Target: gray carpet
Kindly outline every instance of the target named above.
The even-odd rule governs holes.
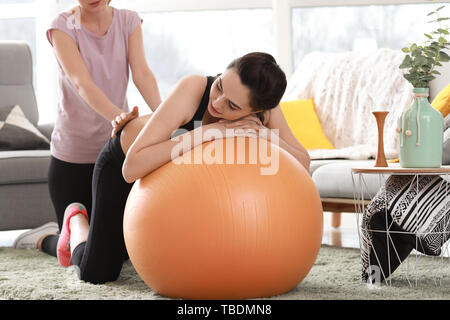
[[[284,294],[269,299],[380,299],[450,299],[450,263],[448,259],[439,259],[413,255],[392,275],[392,286],[383,286],[376,288],[369,288],[360,281],[360,261],[359,250],[323,246],[314,266],[304,281],[293,290]],[[11,248],[0,247],[0,299],[143,299],[168,299],[150,290],[136,273],[130,262],[126,262],[118,280],[102,285],[93,285],[78,280],[73,267],[67,268],[60,267],[55,258],[34,250],[18,250]],[[441,284],[436,286],[436,276],[443,276]],[[406,274],[410,274],[411,287],[406,279]],[[416,286],[416,275],[418,281]]]

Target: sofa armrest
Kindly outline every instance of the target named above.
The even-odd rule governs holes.
[[[54,123],[48,123],[46,124],[38,125],[38,130],[43,134],[50,140],[51,140],[51,135],[54,128]]]

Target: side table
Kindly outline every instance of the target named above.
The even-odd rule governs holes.
[[[391,274],[404,259],[406,259],[406,279],[409,285],[418,285],[417,262],[425,256],[417,250],[424,247],[420,238],[426,236],[429,238],[446,239],[439,243],[440,255],[430,258],[434,265],[439,265],[431,271],[435,284],[440,285],[443,277],[442,266],[450,262],[449,241],[445,241],[450,237],[450,166],[443,166],[439,168],[403,168],[398,164],[389,164],[389,167],[359,167],[351,169],[359,240],[362,260],[362,274],[368,275],[367,282],[370,284],[384,279],[387,285],[392,285],[392,279]],[[440,195],[439,203],[444,203],[446,208],[441,208],[439,212],[446,212],[445,221],[439,220],[442,231],[429,233],[423,233],[423,228],[418,227],[430,210],[427,206],[420,202],[420,209],[418,203],[420,197],[419,190],[419,182],[434,178],[429,176],[441,177],[439,185],[435,186],[436,194]],[[388,204],[392,205],[397,201],[393,197],[389,198],[386,189],[386,182],[390,176],[403,176],[409,183],[403,187],[403,191],[410,200],[408,210],[408,225],[415,227],[411,230],[406,231],[397,226],[395,219],[399,218],[398,211],[388,212]],[[366,201],[374,199],[376,195],[369,194],[365,178],[369,175],[377,175],[380,186],[377,195],[377,204],[373,204],[372,208],[376,205],[384,209],[383,218],[378,218],[378,227],[374,229],[369,227],[370,213],[368,209],[370,205]],[[411,257],[407,259],[398,249],[398,239],[405,236],[416,240],[412,252],[416,256],[412,259],[414,265],[410,268]],[[376,252],[373,239],[382,239],[386,250],[380,250]],[[388,266],[387,273],[379,265]],[[395,208],[403,210],[399,203]],[[373,263],[374,258],[378,261]],[[413,198],[414,194],[419,196]],[[370,246],[371,250],[367,250]]]

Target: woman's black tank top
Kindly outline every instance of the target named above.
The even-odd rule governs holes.
[[[209,102],[210,90],[211,87],[213,82],[215,81],[216,77],[211,76],[207,76],[207,84],[200,103],[198,107],[196,112],[193,117],[190,121],[179,128],[180,129],[185,129],[189,131],[195,129],[194,125],[194,121],[202,121],[204,114],[206,111]]]

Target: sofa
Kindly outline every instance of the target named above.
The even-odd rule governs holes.
[[[57,221],[48,191],[47,176],[50,158],[50,150],[40,149],[38,150],[6,150],[0,151],[0,231],[33,228],[50,221]],[[5,107],[19,105],[29,123],[26,125],[35,127],[49,140],[53,127],[51,124],[38,125],[39,116],[33,84],[32,63],[32,56],[29,46],[24,42],[0,42],[0,110]]]
[[[351,173],[351,167],[369,167],[374,166],[377,149],[377,134],[375,118],[369,113],[364,114],[360,113],[356,121],[364,123],[361,130],[370,131],[373,136],[371,148],[372,154],[371,158],[354,160],[350,159],[315,159],[311,161],[310,174],[319,191],[324,211],[332,212],[331,223],[333,227],[339,227],[342,212],[356,213],[356,208],[354,198],[354,192],[360,190],[359,182],[356,175],[354,182]],[[397,84],[405,81],[398,70],[399,61],[403,60],[403,53],[387,49],[381,49],[376,53],[365,55],[360,55],[356,53],[348,53],[336,54],[338,63],[343,68],[332,71],[347,73],[352,72],[352,63],[341,57],[347,56],[355,60],[360,59],[361,61],[355,62],[354,73],[367,73],[366,78],[358,75],[357,82],[364,84],[358,89],[367,88],[369,101],[376,99],[370,95],[376,95],[371,90],[369,83],[379,77],[383,71],[378,66],[372,67],[378,59],[386,61],[385,65],[389,65],[388,72],[394,78],[394,72],[397,79],[393,82]],[[325,76],[320,73],[333,58],[334,54],[316,53],[311,53],[314,59],[305,59],[305,65],[312,65],[317,64],[317,68],[312,71],[311,79],[305,81],[300,86],[291,82],[287,89],[292,91],[283,98],[285,99],[299,99],[313,98],[314,92],[310,92],[314,82]],[[430,89],[429,102],[433,101],[440,91],[450,84],[450,63],[447,63],[437,70],[442,74],[430,83]],[[364,179],[366,184],[364,194],[366,206],[377,193],[381,185],[379,175],[365,175]],[[327,76],[323,86],[316,88],[316,92],[323,90],[334,90],[333,86],[327,86],[327,82],[333,78]],[[359,101],[361,93],[357,90],[350,91],[351,96],[348,101]],[[402,110],[390,110],[391,121],[395,122]],[[321,118],[326,112],[322,109],[322,113],[318,112],[319,117],[322,126],[326,126],[329,119]],[[390,149],[391,158],[398,157],[397,146],[394,140],[395,148]],[[407,96],[404,100],[397,100],[405,106],[409,105],[412,99]],[[308,70],[300,70],[302,81],[308,77]],[[344,76],[336,76],[341,82],[352,82]],[[385,128],[384,136],[386,144],[387,134],[396,135],[395,129],[387,133]],[[401,85],[402,90],[408,92],[409,82]],[[335,93],[327,94],[327,99],[331,96],[338,98]],[[450,164],[445,161],[445,148],[444,151],[443,164]],[[355,132],[356,137],[363,134],[360,132]],[[295,82],[295,74],[290,80]],[[372,126],[370,130],[365,129],[370,125]],[[394,149],[397,155],[393,157]],[[310,155],[315,155],[313,150]]]
[[[47,150],[22,150],[0,151],[0,231],[33,228],[50,221],[56,220],[48,189],[47,175],[51,151]],[[22,42],[0,42],[0,108],[11,105],[20,105],[27,119],[50,140],[53,126],[49,124],[45,125],[38,125],[39,116],[32,81],[32,59],[31,52],[27,44]],[[332,225],[338,228],[340,221],[341,212],[355,212],[355,208],[351,167],[373,165],[375,160],[321,159],[311,161],[310,174],[318,189],[321,198],[324,211],[333,212],[332,219]],[[430,92],[430,102],[450,81],[450,63],[440,70],[442,75],[431,83]],[[374,177],[368,177],[367,182],[370,195],[375,195],[379,187],[379,181]]]

